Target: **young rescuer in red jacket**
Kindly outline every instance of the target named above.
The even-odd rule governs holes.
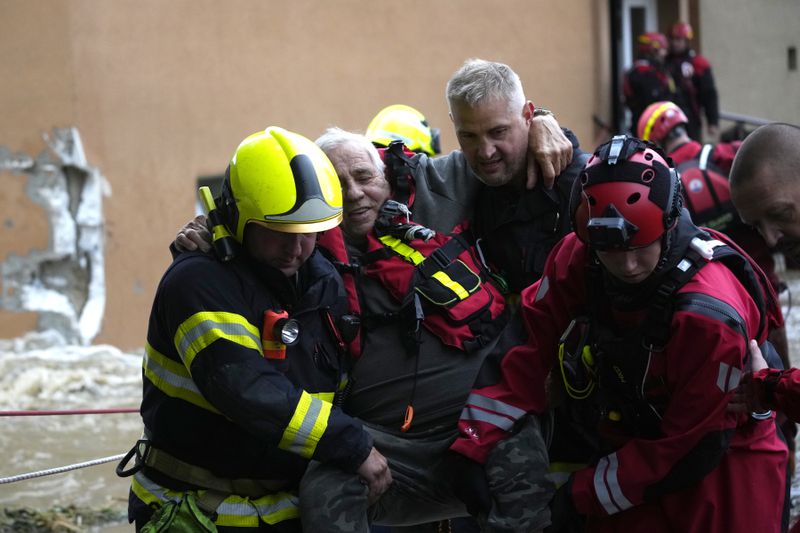
[[[580,439],[579,455],[568,458],[575,466],[553,498],[551,531],[747,533],[780,531],[784,499],[787,448],[776,433],[773,413],[730,412],[726,408],[744,369],[749,339],[765,342],[768,329],[781,320],[775,295],[761,270],[722,234],[696,227],[681,205],[680,181],[666,156],[654,144],[620,135],[599,147],[585,167],[574,192],[573,221],[576,231],[562,239],[549,255],[542,278],[522,293],[522,308],[496,353],[488,358],[458,423],[460,434],[452,449],[479,463],[524,414],[555,411],[551,462]],[[544,387],[552,368],[553,381]]]

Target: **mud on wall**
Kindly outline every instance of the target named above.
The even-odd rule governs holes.
[[[59,331],[69,343],[88,345],[100,331],[105,305],[104,246],[102,200],[110,191],[106,181],[99,171],[88,164],[78,130],[74,128],[64,128],[43,136],[47,147],[37,156],[12,152],[9,148],[0,146],[0,190],[4,191],[3,237],[0,241],[1,260],[0,309],[13,313],[35,313],[35,328],[39,330],[53,329]],[[37,220],[44,221],[41,228],[27,227]],[[41,216],[30,216],[30,209],[42,210]]]

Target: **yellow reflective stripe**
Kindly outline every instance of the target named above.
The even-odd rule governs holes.
[[[335,396],[335,392],[318,392],[314,393],[309,393],[311,396],[332,404]]]
[[[642,140],[649,140],[650,134],[652,129],[654,125],[657,120],[666,109],[674,105],[672,102],[666,102],[661,105],[652,113],[650,117],[646,123],[642,136]]]
[[[332,407],[331,403],[314,397],[303,390],[293,416],[285,430],[279,444],[279,448],[295,453],[305,458],[312,458],[317,445],[326,430]]]
[[[385,245],[389,247],[408,261],[416,265],[420,264],[426,258],[422,254],[396,237],[386,235],[379,238]],[[469,292],[461,285],[451,279],[447,274],[442,271],[438,271],[432,276],[436,279],[443,285],[453,291],[460,300],[464,300],[469,296]]]
[[[396,237],[386,235],[380,237],[379,240],[397,253],[409,262],[417,265],[426,259],[420,252],[419,252]]]
[[[177,502],[181,500],[182,493],[170,490],[160,486],[153,482],[140,471],[136,473],[131,482],[131,489],[134,494],[147,505],[157,504],[159,505],[171,501]]]
[[[256,499],[234,495],[228,495],[216,510],[217,516],[215,523],[220,526],[258,528],[260,520],[268,524],[274,524],[299,517],[299,500],[296,494],[288,492],[275,492]],[[148,505],[161,505],[169,501],[179,502],[185,493],[165,488],[155,483],[139,471],[134,477],[131,484],[132,491],[138,498]],[[201,497],[206,491],[198,490],[196,494]]]
[[[147,342],[143,362],[143,369],[145,377],[157,388],[168,396],[181,399],[209,411],[219,414],[219,411],[215,408],[205,399],[197,388],[186,368],[180,364],[160,353]]]
[[[446,273],[442,271],[437,271],[432,277],[436,279],[444,286],[448,288],[456,294],[459,299],[463,300],[469,297],[469,292],[460,284],[452,280]]]
[[[225,339],[250,349],[257,350],[260,354],[262,350],[259,330],[239,314],[224,312],[200,312],[191,316],[179,326],[174,338],[174,344],[186,367],[190,368],[194,358],[198,353],[218,339]]]
[[[264,522],[268,524],[274,524],[299,517],[299,499],[296,494],[285,492],[278,492],[256,499],[252,499],[234,495],[227,497],[217,509],[218,518],[215,523],[221,526],[236,527],[254,527],[257,523],[259,517]],[[245,513],[253,512],[255,506],[256,517],[242,515]]]

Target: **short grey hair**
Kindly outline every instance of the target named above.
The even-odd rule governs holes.
[[[516,107],[517,103],[521,107],[524,103],[525,99],[521,81],[518,75],[506,64],[475,58],[470,58],[453,74],[447,84],[446,95],[450,107],[456,102],[465,103],[470,106],[475,106],[489,100],[505,99]]]
[[[377,149],[368,138],[364,135],[344,130],[337,127],[328,127],[320,137],[316,139],[315,144],[327,155],[343,145],[353,144],[362,148],[368,153],[371,161],[378,170],[383,174],[385,166]]]

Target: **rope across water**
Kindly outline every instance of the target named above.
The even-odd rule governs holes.
[[[117,455],[100,458],[75,464],[0,478],[0,485],[41,477],[47,476],[121,460],[126,454],[122,453]],[[36,416],[69,415],[104,414],[127,413],[134,413],[140,410],[137,408],[114,408],[110,409],[87,409],[65,410],[37,411],[0,411],[0,417],[7,416]]]
[[[59,467],[2,478],[0,478],[0,485],[50,475],[57,474],[92,466],[121,460],[127,454],[122,454],[101,458],[80,463]]]

